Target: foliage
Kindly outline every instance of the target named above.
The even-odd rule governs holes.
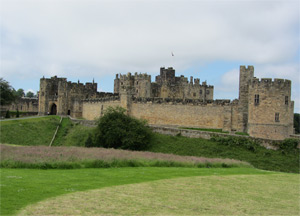
[[[12,103],[16,99],[15,94],[15,90],[10,86],[9,82],[8,82],[2,78],[0,78],[0,104],[1,106],[6,105],[8,105]]]
[[[35,96],[33,92],[29,91],[26,93],[26,97],[27,97],[31,98]]]
[[[18,211],[28,205],[33,204],[46,199],[77,191],[82,191],[120,185],[139,183],[171,178],[180,177],[218,175],[243,174],[247,175],[252,174],[269,174],[256,169],[248,168],[214,169],[182,168],[141,167],[137,168],[107,169],[83,169],[61,170],[57,169],[53,170],[27,169],[0,169],[1,175],[0,174],[1,185],[0,189],[1,197],[1,202],[0,215],[14,215],[18,213]]]
[[[297,139],[289,138],[287,139],[286,139],[283,141],[279,143],[279,149],[283,150],[284,151],[297,151],[297,147],[299,143]]]
[[[294,123],[295,133],[298,134],[300,133],[300,114],[298,113],[294,113]]]
[[[222,144],[223,145],[234,147],[241,147],[245,148],[250,151],[255,152],[257,147],[260,145],[254,141],[254,140],[242,137],[237,137],[231,136],[225,137],[215,136],[211,138],[211,141],[214,141]]]
[[[102,118],[99,119],[97,129],[95,135],[95,139],[94,146],[100,147],[121,149],[140,150],[146,149],[150,142],[151,137],[152,133],[150,128],[145,124],[147,122],[136,119],[125,114],[126,110],[120,107],[115,108],[109,107]]]
[[[16,118],[19,118],[20,116],[19,110],[17,108],[16,114]]]
[[[24,89],[21,88],[17,90],[16,93],[17,98],[21,98],[25,96],[25,94]]]
[[[172,136],[168,136],[159,134],[155,134],[147,151],[156,152],[175,154],[180,155],[204,157],[219,158],[230,158],[248,162],[255,167],[261,169],[285,172],[290,172],[299,173],[299,149],[295,149],[294,151],[284,151],[268,149],[262,146],[246,141],[244,142],[238,139],[234,139],[230,141],[227,139],[222,140],[219,138],[215,138],[215,140],[207,140],[199,138],[192,138]]]

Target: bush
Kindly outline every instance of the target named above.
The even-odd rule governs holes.
[[[120,107],[114,108],[108,108],[103,117],[99,118],[97,129],[95,133],[95,140],[92,145],[98,147],[112,148],[119,149],[139,150],[143,150],[147,148],[150,142],[152,135],[151,129],[147,126],[145,121],[138,120],[125,114],[126,110]],[[91,139],[86,144],[91,148]]]
[[[241,147],[246,149],[252,152],[256,152],[256,149],[258,145],[259,144],[250,139],[243,137],[237,137],[231,136],[225,137],[215,136],[210,139],[210,140],[221,144],[226,146],[235,147]]]
[[[289,139],[286,139],[283,141],[279,143],[279,149],[283,150],[284,151],[291,151],[297,149],[298,144],[298,140],[291,138],[287,138]]]

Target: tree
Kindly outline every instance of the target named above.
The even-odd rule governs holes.
[[[30,98],[34,97],[34,93],[30,91],[29,91],[25,94],[27,95],[25,96]]]
[[[24,90],[20,88],[20,90],[19,88],[16,92],[16,96],[19,98],[21,98],[25,96],[25,94]]]
[[[150,142],[151,137],[152,133],[151,129],[147,126],[145,121],[138,120],[125,114],[125,109],[120,107],[114,108],[108,108],[103,117],[99,118],[98,124],[95,135],[93,146],[100,147],[122,149],[138,150],[142,150],[146,149]],[[91,147],[90,142],[88,147]]]
[[[16,98],[15,94],[15,90],[10,86],[9,82],[8,82],[2,78],[0,78],[0,104],[1,106],[6,105],[8,105],[12,103]]]

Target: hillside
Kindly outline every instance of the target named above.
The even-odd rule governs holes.
[[[286,151],[265,149],[265,148],[257,145],[253,146],[246,146],[239,143],[236,144],[226,145],[219,142],[197,138],[189,138],[178,136],[169,136],[158,134],[154,134],[151,144],[147,151],[159,153],[165,153],[186,156],[192,156],[212,158],[227,158],[239,160],[247,162],[257,168],[261,169],[285,172],[290,172],[299,173],[299,150]],[[59,121],[59,117],[45,117],[47,118],[36,119],[1,122],[1,143],[6,143],[22,145],[48,145],[54,133],[56,127]],[[65,118],[62,122],[56,138],[53,144],[55,146],[84,146],[86,140],[89,134],[93,133],[94,128],[86,127],[79,124],[72,123],[69,119]]]

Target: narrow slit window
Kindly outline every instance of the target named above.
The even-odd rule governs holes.
[[[259,105],[259,95],[257,94],[256,93],[254,103],[255,105]]]
[[[279,122],[279,113],[275,113],[275,122]]]
[[[285,96],[285,105],[288,105],[288,96]]]

